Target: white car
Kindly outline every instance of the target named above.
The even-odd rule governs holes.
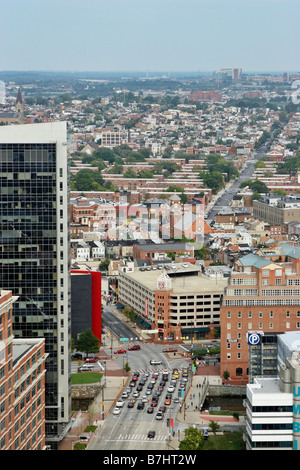
[[[173,393],[175,390],[175,388],[171,386],[170,387],[169,386],[167,390],[169,393]]]
[[[150,364],[153,365],[161,365],[162,363],[162,361],[156,360],[150,360]]]
[[[113,411],[113,414],[116,415],[120,414],[120,410],[121,412],[120,408],[116,407],[115,407]]]
[[[116,407],[120,407],[119,408],[123,407],[124,403],[124,401],[120,399],[116,402]]]
[[[162,420],[163,418],[163,413],[161,412],[157,412],[156,416],[156,420]]]
[[[140,393],[137,391],[136,390],[133,394],[133,397],[139,397]]]
[[[129,396],[130,395],[126,392],[123,392],[121,396],[123,398],[128,398]]]
[[[145,403],[149,402],[148,401],[148,399],[146,395],[145,394],[142,398],[142,402]]]

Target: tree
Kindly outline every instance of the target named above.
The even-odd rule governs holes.
[[[226,382],[230,376],[230,375],[229,371],[225,370],[223,373],[223,377]]]
[[[214,193],[218,191],[223,187],[224,187],[224,180],[222,175],[219,171],[215,171],[209,172],[202,171],[199,175],[202,180],[204,185],[212,190]]]
[[[212,420],[209,421],[209,426],[214,435],[216,435],[216,433],[219,429],[220,427],[218,423]]]
[[[88,354],[93,353],[97,353],[99,350],[99,339],[95,337],[90,328],[89,329],[82,333],[80,333],[79,337],[76,343],[76,349],[84,353]]]
[[[196,450],[201,450],[202,447],[204,443],[204,437],[202,431],[197,429],[193,427],[190,427],[185,430],[185,435],[184,439],[180,441],[179,446],[179,450],[189,450],[187,451]]]

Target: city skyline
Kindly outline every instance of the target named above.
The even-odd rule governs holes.
[[[191,0],[154,0],[141,2],[137,0],[115,0],[108,2],[89,0],[83,6],[82,2],[66,0],[62,2],[45,0],[41,7],[37,0],[30,0],[26,3],[15,0],[2,5],[3,26],[0,38],[3,45],[1,70],[88,71],[143,71],[150,73],[154,71],[212,71],[226,67],[237,67],[249,72],[295,72],[300,70],[297,51],[300,40],[300,35],[297,23],[300,11],[300,4],[294,0],[286,1],[255,0],[240,2],[236,0],[221,1]]]

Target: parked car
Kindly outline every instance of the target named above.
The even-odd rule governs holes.
[[[74,359],[82,359],[83,355],[83,354],[79,352],[74,352],[76,353],[73,353],[71,357]]]

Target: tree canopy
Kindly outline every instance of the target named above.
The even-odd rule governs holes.
[[[76,348],[80,351],[87,354],[93,353],[97,353],[99,350],[99,341],[92,332],[91,328],[86,330],[86,331],[80,334],[76,342]]]

